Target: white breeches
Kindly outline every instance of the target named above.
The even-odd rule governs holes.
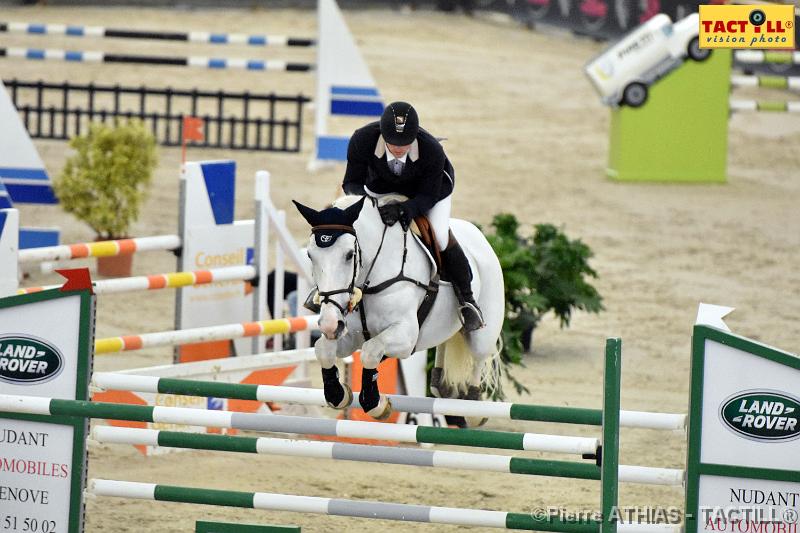
[[[434,231],[440,252],[446,249],[449,241],[449,229],[451,206],[451,201],[452,195],[450,195],[435,204],[427,214],[429,220]]]

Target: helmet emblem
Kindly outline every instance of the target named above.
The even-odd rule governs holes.
[[[406,121],[406,117],[404,116],[396,116],[395,119],[395,129],[397,133],[403,133],[404,131]]]

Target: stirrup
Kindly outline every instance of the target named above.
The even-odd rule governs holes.
[[[319,289],[315,288],[310,292],[303,305],[304,308],[315,314],[319,314],[321,310],[321,304],[319,303],[318,290]]]
[[[477,330],[483,328],[485,324],[482,314],[477,305],[465,300],[459,307],[459,311],[460,317],[464,330],[468,332]]]

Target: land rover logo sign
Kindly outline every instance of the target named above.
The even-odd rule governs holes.
[[[0,337],[0,381],[21,385],[42,383],[54,378],[63,370],[63,358],[57,349],[47,342],[28,335],[19,334],[17,335],[8,335]]]
[[[734,432],[746,438],[769,442],[791,440],[800,437],[800,400],[779,391],[754,390],[740,392],[724,401],[720,410],[720,416],[726,426]]]

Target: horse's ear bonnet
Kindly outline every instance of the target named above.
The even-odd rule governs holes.
[[[346,225],[352,226],[358,218],[361,210],[363,206],[366,196],[363,196],[360,200],[344,210],[344,214],[345,218],[349,221]]]
[[[296,201],[292,199],[292,201],[300,213],[307,222],[313,227],[320,224],[320,222],[318,222],[320,213],[319,212]]]
[[[365,199],[361,198],[358,202],[344,210],[334,207],[327,208],[321,211],[317,211],[293,200],[299,212],[312,227],[312,231],[317,246],[322,248],[330,246],[343,234],[348,233],[355,235],[353,226],[359,215]]]

